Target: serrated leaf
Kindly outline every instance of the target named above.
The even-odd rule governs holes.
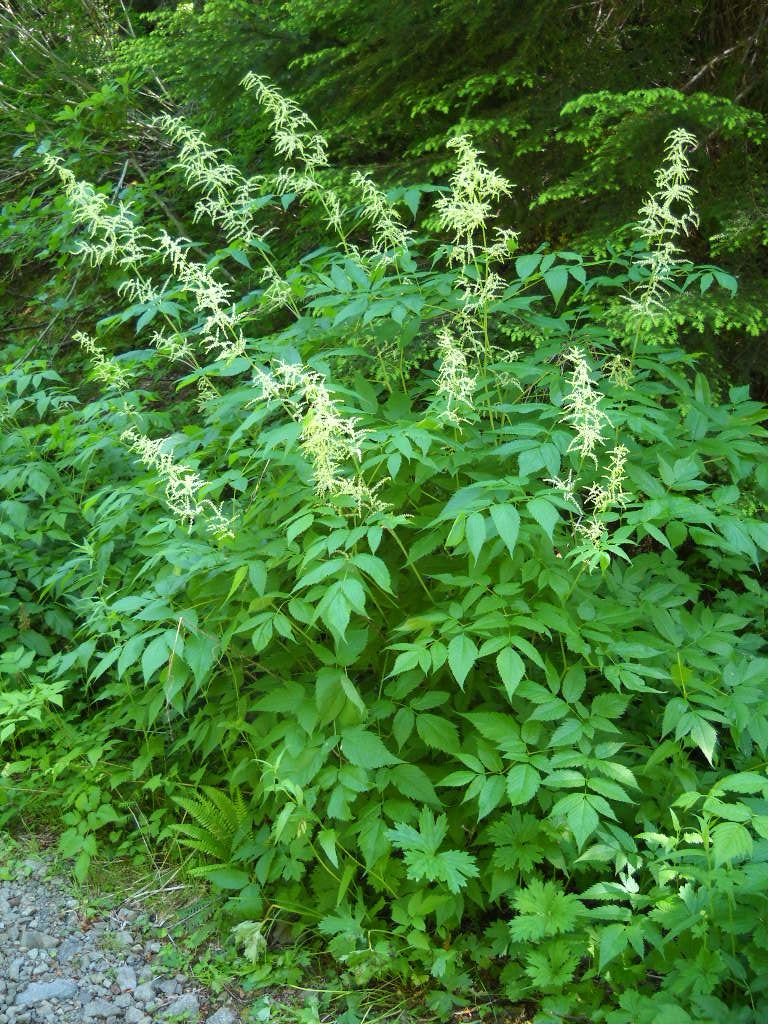
[[[599,957],[599,969],[601,973],[607,965],[618,956],[622,954],[627,947],[629,940],[626,926],[622,924],[611,924],[603,929],[600,936]]]
[[[529,513],[536,522],[540,525],[551,541],[552,540],[555,527],[560,518],[558,510],[551,502],[544,498],[532,498],[526,506]]]
[[[474,562],[477,562],[479,556],[486,538],[486,530],[485,519],[481,513],[475,512],[468,517],[465,528],[465,535],[470,552]]]
[[[727,821],[717,825],[712,831],[712,845],[715,864],[718,868],[729,861],[749,859],[752,855],[754,846],[752,836],[743,825],[736,822]]]
[[[453,753],[459,751],[459,733],[454,723],[447,719],[430,713],[425,713],[417,716],[416,723],[417,732],[421,739],[430,747],[449,753]]]
[[[142,670],[145,682],[149,680],[161,666],[168,661],[169,653],[169,648],[166,635],[162,634],[153,639],[147,646],[142,655],[141,662]]]
[[[557,307],[566,289],[568,280],[568,269],[563,266],[556,266],[544,272],[543,277]]]
[[[229,867],[206,869],[205,873],[205,877],[211,882],[219,888],[229,890],[240,890],[246,887],[250,882],[250,878],[244,871]]]
[[[367,769],[372,770],[386,766],[400,763],[400,759],[390,752],[378,736],[374,733],[359,727],[346,728],[342,735],[341,747],[344,754],[351,764]]]
[[[519,533],[520,519],[519,515],[515,508],[508,504],[495,504],[490,507],[490,515],[499,535],[504,542],[511,556],[513,555]]]
[[[461,634],[452,638],[448,647],[448,663],[454,677],[462,689],[468,674],[476,662],[478,655],[478,650],[473,640],[465,634]]]
[[[410,764],[399,764],[392,769],[391,776],[392,783],[403,796],[424,803],[440,806],[441,804],[431,781],[425,772],[418,765]]]
[[[534,797],[540,786],[541,782],[540,774],[532,765],[524,764],[517,764],[507,774],[507,793],[509,801],[514,807],[527,803]]]
[[[531,276],[536,270],[542,258],[540,254],[526,254],[517,258],[515,265],[515,270],[517,275],[521,280],[525,280]]]
[[[496,659],[497,667],[508,697],[511,700],[520,682],[525,674],[525,665],[519,654],[512,647],[506,647],[499,652]]]

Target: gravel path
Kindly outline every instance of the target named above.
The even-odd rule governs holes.
[[[162,945],[140,934],[136,911],[120,910],[108,920],[85,920],[78,912],[78,903],[64,881],[47,878],[48,865],[33,857],[23,862],[13,881],[0,881],[0,1024],[168,1024],[179,1021],[233,1024],[240,1021],[238,1014],[226,1006],[217,1008],[196,982],[182,975],[165,975],[154,961]]]

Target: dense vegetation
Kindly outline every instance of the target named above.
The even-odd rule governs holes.
[[[28,0],[0,9],[5,35],[0,251],[3,255],[0,474],[0,822],[54,812],[62,850],[84,879],[95,857],[172,850],[210,883],[217,913],[243,947],[240,969],[252,987],[336,971],[334,1013],[343,1021],[525,1006],[537,1024],[577,1020],[613,1024],[756,1024],[768,1015],[768,670],[764,568],[768,545],[764,322],[766,217],[765,12],[759,3],[505,4],[294,2],[219,0],[149,10],[61,0],[38,10]]]

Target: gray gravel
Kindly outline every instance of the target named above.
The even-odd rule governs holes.
[[[29,858],[12,881],[0,881],[0,1024],[167,1024],[183,1021],[210,1024],[237,1024],[241,1017],[228,1006],[218,1007],[194,980],[179,974],[167,975],[154,959],[161,946],[157,941],[148,941],[138,928],[135,912],[121,911],[108,920],[83,920],[78,912],[78,904],[64,881],[47,878],[48,868],[44,861]]]

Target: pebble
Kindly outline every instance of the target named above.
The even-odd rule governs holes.
[[[196,995],[192,993],[186,993],[177,998],[166,1010],[167,1015],[172,1016],[196,1016],[199,1012],[199,1001]]]
[[[237,1017],[233,1011],[226,1007],[222,1007],[207,1019],[206,1024],[237,1024]]]
[[[115,977],[116,984],[120,987],[121,991],[135,990],[138,984],[135,970],[130,965],[125,965],[117,969]]]
[[[199,1021],[202,1012],[207,1024],[239,1024],[240,1017],[229,1008],[209,1009],[212,997],[198,988],[192,978],[162,970],[155,955],[164,947],[155,933],[142,931],[148,918],[143,911],[120,910],[110,919],[81,919],[77,902],[63,879],[49,877],[49,864],[43,859],[30,857],[14,866],[12,879],[0,879],[0,1024],[165,1024],[173,1020]],[[4,849],[0,834],[0,857]]]
[[[47,982],[34,982],[30,984],[17,994],[15,1000],[15,1006],[28,1006],[48,1000],[56,1000],[69,999],[77,993],[77,987],[74,982],[67,980],[55,980]]]
[[[150,1018],[141,1010],[137,1006],[127,1008],[124,1019],[126,1024],[149,1024]]]
[[[120,1008],[112,1003],[104,999],[96,999],[87,1003],[83,1008],[83,1015],[86,1020],[99,1019],[107,1020],[113,1017],[119,1016]]]

